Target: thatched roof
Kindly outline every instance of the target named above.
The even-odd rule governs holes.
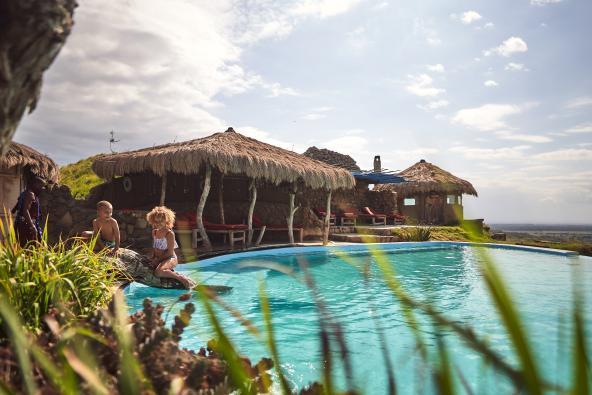
[[[265,180],[277,185],[284,182],[291,183],[299,181],[312,188],[323,189],[351,188],[356,184],[353,176],[347,171],[281,148],[241,135],[230,128],[225,132],[185,142],[174,143],[121,153],[99,156],[94,162],[92,167],[96,174],[105,179],[128,174],[149,171],[161,176],[168,172],[174,172],[184,174],[197,174],[206,163],[222,173],[244,175],[250,178]]]
[[[59,167],[52,159],[25,145],[12,142],[6,154],[0,158],[0,169],[7,169],[18,166],[27,170],[30,174],[39,176],[51,183],[57,184],[59,180]]]
[[[355,160],[349,155],[342,154],[338,152],[327,149],[320,149],[315,146],[311,146],[305,151],[303,155],[316,160],[338,167],[346,169],[350,171],[361,171]]]
[[[459,178],[433,164],[422,159],[417,163],[399,173],[399,175],[405,178],[405,182],[397,184],[385,184],[376,186],[375,190],[389,190],[394,191],[403,196],[410,196],[419,193],[427,193],[431,192],[446,193],[459,193],[477,196],[477,192],[470,182]]]

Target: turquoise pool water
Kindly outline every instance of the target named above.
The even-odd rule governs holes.
[[[296,248],[232,255],[183,266],[179,269],[193,278],[211,284],[233,286],[232,291],[221,297],[263,330],[263,322],[258,296],[259,281],[264,280],[270,301],[276,338],[284,371],[293,385],[299,388],[314,380],[320,380],[322,361],[319,342],[318,313],[310,291],[294,278],[273,270],[243,265],[278,263],[289,267],[300,277],[299,261],[305,262],[329,311],[343,325],[354,373],[353,380],[357,388],[368,394],[386,393],[388,386],[377,325],[383,330],[399,393],[433,393],[432,377],[428,367],[424,365],[416,349],[414,339],[392,294],[385,285],[374,258],[363,246],[334,248]],[[591,300],[592,258],[511,249],[481,248],[452,243],[402,243],[376,246],[386,256],[406,290],[417,299],[433,302],[448,318],[470,325],[509,361],[515,364],[510,343],[491,301],[480,271],[480,250],[485,250],[494,261],[509,287],[523,318],[533,348],[546,380],[565,385],[570,381],[570,319],[573,287],[582,285],[587,302]],[[450,352],[455,367],[475,393],[505,393],[510,390],[509,383],[485,363],[477,353],[469,349],[447,330],[435,330],[430,320],[420,317],[422,324],[421,332],[428,345],[428,352],[435,355],[437,338],[443,339]],[[242,353],[254,360],[270,354],[263,342],[253,337],[231,315],[221,311],[219,315],[227,332]],[[169,307],[183,291],[154,289],[133,283],[126,291],[127,301],[132,310],[139,309],[145,297]],[[196,299],[197,312],[183,336],[182,346],[197,350],[213,337],[209,323],[200,310]],[[585,319],[588,326],[592,323],[592,306],[588,302],[585,306]],[[343,369],[338,364],[333,375],[344,386]],[[370,275],[367,282],[359,270],[367,267]],[[172,311],[177,312],[181,307],[179,303]],[[460,379],[456,384],[461,389]]]

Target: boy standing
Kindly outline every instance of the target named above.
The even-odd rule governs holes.
[[[120,246],[120,233],[118,223],[112,216],[113,206],[107,201],[99,201],[97,204],[97,218],[93,220],[93,237],[97,237],[96,245],[97,249],[102,249],[107,248],[112,250],[111,253],[115,255],[118,251]]]

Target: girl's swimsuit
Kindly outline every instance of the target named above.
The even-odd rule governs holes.
[[[164,251],[168,250],[168,243],[166,237],[160,238],[156,238],[155,235],[155,231],[153,234],[153,248]],[[175,253],[173,251],[173,254],[165,259],[177,258]],[[174,249],[178,248],[178,245],[175,239],[174,244]]]

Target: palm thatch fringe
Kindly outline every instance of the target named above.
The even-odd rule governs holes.
[[[31,174],[39,176],[51,183],[56,184],[59,182],[60,175],[58,166],[52,159],[25,145],[13,142],[4,156],[0,157],[0,168],[5,170],[16,166],[27,169]]]
[[[457,193],[478,196],[476,191],[470,182],[459,178],[431,163],[422,160],[398,174],[405,178],[405,182],[397,184],[383,184],[375,186],[375,190],[388,190],[397,192],[399,196],[404,197],[418,194],[434,192],[439,193],[448,193],[452,194]]]
[[[139,173],[150,171],[160,176],[168,171],[184,174],[197,174],[206,163],[223,174],[245,175],[250,178],[261,179],[274,184],[303,182],[306,186],[316,189],[328,189],[352,188],[356,185],[353,176],[347,171],[304,156],[242,135],[229,128],[226,132],[213,134],[207,137],[178,143],[174,143],[128,152],[99,156],[93,164],[93,169],[97,175],[105,179],[132,173]]]

